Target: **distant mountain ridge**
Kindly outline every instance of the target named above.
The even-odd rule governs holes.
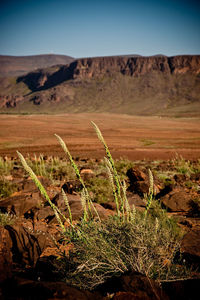
[[[10,56],[0,55],[0,75],[1,77],[12,76],[19,76],[27,73],[39,68],[44,68],[49,67],[55,65],[60,65],[67,64],[73,61],[75,59],[72,57],[64,55],[48,54],[43,54],[45,55],[41,55],[19,56]]]
[[[68,64],[60,65],[56,65],[46,68],[41,68],[24,75],[20,76],[15,80],[5,78],[0,80],[0,107],[1,111],[42,112],[109,112],[134,114],[181,115],[187,116],[200,115],[200,55],[182,55],[170,57],[159,55],[146,57],[135,55],[125,55],[123,56],[85,58],[77,59]]]

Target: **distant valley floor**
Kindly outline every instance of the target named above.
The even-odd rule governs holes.
[[[104,158],[104,149],[98,139],[90,121],[94,121],[99,127],[112,153],[115,158],[128,158],[132,160],[151,159],[169,159],[173,158],[178,154],[187,159],[200,159],[200,118],[169,118],[134,116],[115,114],[104,114],[85,113],[81,114],[43,115],[0,115],[0,156],[16,156],[16,150],[20,151],[24,154],[39,154],[59,156],[65,156],[54,135],[55,133],[61,136],[66,143],[73,156],[84,158]]]

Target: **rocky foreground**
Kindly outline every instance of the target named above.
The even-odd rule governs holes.
[[[5,175],[4,179],[16,185],[17,189],[11,196],[0,199],[0,212],[9,214],[5,220],[1,219],[0,234],[0,299],[7,299],[128,299],[196,299],[199,290],[200,278],[200,214],[198,202],[200,195],[200,172],[190,173],[177,171],[171,179],[161,180],[161,176],[156,176],[156,171],[173,171],[175,167],[170,161],[152,165],[147,162],[137,162],[134,167],[128,169],[126,173],[126,179],[128,187],[127,197],[130,205],[134,204],[137,209],[144,210],[146,204],[143,195],[148,192],[149,186],[148,178],[144,166],[153,168],[155,197],[168,212],[169,217],[174,216],[177,220],[179,225],[184,231],[184,236],[181,245],[181,253],[187,266],[192,267],[191,277],[159,283],[138,273],[129,273],[104,283],[101,287],[94,291],[84,291],[71,287],[60,281],[59,273],[57,273],[52,262],[55,262],[59,255],[55,242],[56,241],[67,256],[70,247],[62,244],[59,225],[53,211],[37,189],[31,179],[24,175],[24,171],[16,164],[10,175]],[[72,214],[74,220],[80,220],[83,211],[79,193],[80,185],[76,180],[65,180],[65,174],[60,174],[59,183],[55,187],[49,179],[43,177],[39,177],[45,187],[52,202],[57,205],[64,214],[69,215],[61,194],[61,187],[67,193]],[[114,214],[116,209],[115,203],[111,201],[107,202],[102,203],[94,203],[95,207],[102,219]],[[107,174],[103,171],[96,176],[94,168],[88,166],[88,162],[86,159],[80,173],[86,181],[96,177],[107,179]],[[195,162],[196,168],[200,162]]]

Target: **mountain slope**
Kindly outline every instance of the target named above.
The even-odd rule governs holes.
[[[189,56],[169,57],[164,56],[144,57],[105,57],[78,59],[68,65],[56,66],[44,69],[39,69],[26,75],[21,76],[16,79],[9,78],[0,80],[0,105],[1,111],[8,112],[45,113],[78,112],[109,112],[135,114],[152,115],[200,116],[200,56]]]
[[[12,76],[19,76],[27,73],[39,68],[44,68],[60,64],[60,65],[65,64],[71,63],[74,59],[73,57],[62,55],[46,54],[46,55],[24,56],[6,56],[0,55],[0,75],[1,77]]]

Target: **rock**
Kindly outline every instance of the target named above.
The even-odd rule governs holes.
[[[162,282],[161,285],[164,292],[168,295],[170,300],[179,300],[177,299],[186,300],[195,300],[199,297],[197,296],[199,293],[200,280],[199,278],[196,278],[192,279],[178,280]]]
[[[34,190],[38,191],[38,188],[37,187],[31,178],[29,176],[29,178],[24,180],[22,186],[22,190],[27,191],[25,192],[32,191],[36,191]],[[52,185],[51,184],[50,180],[46,178],[41,176],[37,176],[37,177],[41,183],[45,188],[45,190],[48,186]]]
[[[136,296],[136,294],[131,292],[118,292],[110,299],[117,300],[137,300],[150,299],[148,298],[141,298],[140,296]]]
[[[146,277],[146,276],[136,272],[133,272],[125,276],[124,274],[121,278],[121,279],[123,291],[128,292],[134,294],[132,295],[130,294],[126,296],[133,296],[136,298],[127,298],[130,299],[136,299],[140,300],[144,299],[149,300],[156,300],[160,299],[165,300],[169,300],[168,296],[164,293],[157,282],[151,279]],[[115,298],[118,299],[126,299],[125,297],[123,298]]]
[[[141,197],[137,194],[134,194],[130,192],[127,192],[127,198],[130,206],[131,208],[133,204],[134,206],[139,207],[145,207],[146,205],[146,203],[143,197]]]
[[[191,208],[190,201],[191,203],[191,194],[188,193],[182,189],[176,188],[178,189],[174,189],[169,193],[160,199],[163,205],[171,212],[188,212]]]
[[[141,196],[145,194],[148,194],[149,190],[149,183],[144,181],[136,181],[138,182],[134,182],[132,185],[130,190],[138,194],[138,195],[142,195]]]
[[[200,271],[200,229],[192,230],[191,229],[188,233],[187,232],[183,238],[181,245],[181,251],[183,255],[183,256],[189,265],[192,265]]]
[[[39,192],[34,194],[30,193],[20,193],[22,192],[16,194],[1,201],[0,202],[0,210],[4,212],[11,213],[17,215],[18,217],[22,216],[33,208],[41,206],[43,200]]]
[[[3,295],[5,299],[36,300],[36,299],[41,300],[59,299],[76,300],[100,300],[101,296],[97,293],[92,293],[88,291],[81,291],[73,287],[69,286],[63,282],[49,282],[35,281],[17,277],[15,277],[12,281],[8,281],[6,285],[4,285],[3,290]]]
[[[12,245],[10,237],[8,231],[2,226],[0,226],[0,282],[1,282],[10,277],[11,277],[12,273],[12,254],[11,249]]]
[[[136,168],[131,168],[127,171],[126,175],[128,176],[130,182],[130,186],[131,185],[136,182],[139,181],[145,181],[147,178],[146,174],[138,168],[134,167]]]
[[[184,174],[175,174],[173,178],[174,178],[174,179],[177,183],[181,183],[187,181],[188,180],[188,176],[187,176]]]
[[[139,169],[140,168],[134,167],[136,168],[132,168],[127,171],[127,177],[128,175],[130,185],[128,189],[130,191],[136,193],[141,196],[145,195],[143,194],[148,194],[149,190],[149,179],[144,172]],[[154,183],[154,193],[155,195],[159,193],[160,191],[160,186]]]
[[[173,190],[173,184],[168,184],[170,185],[166,185],[164,188],[159,191],[160,192],[156,194],[156,199],[161,199],[159,198],[163,197],[169,193]]]
[[[12,249],[12,258],[13,262],[21,266],[34,266],[37,260],[46,247],[52,246],[55,247],[54,243],[51,236],[52,234],[56,240],[56,236],[59,232],[59,228],[54,227],[53,229],[43,222],[38,221],[33,225],[32,221],[24,219],[22,220],[19,219],[14,225],[7,225],[6,228],[9,234],[10,239],[12,244],[11,251]]]
[[[104,202],[106,203],[101,203],[101,206],[105,208],[106,209],[113,210],[111,211],[116,211],[116,203],[114,202]]]
[[[43,207],[36,211],[35,211],[34,215],[35,219],[40,220],[44,220],[48,223],[55,215],[54,211],[53,210],[50,206],[45,206],[47,207]]]
[[[67,194],[67,196],[73,219],[74,220],[79,220],[83,215],[83,209],[81,199],[79,195],[73,195]],[[64,213],[67,218],[69,218],[69,213],[63,198],[62,194],[60,193],[53,199],[53,203],[58,206],[59,209]],[[99,214],[100,218],[104,218],[108,216],[108,215],[112,215],[114,213],[112,210],[106,209],[104,207],[97,203],[93,203],[94,207],[95,207]],[[56,218],[55,218],[50,222],[51,224],[57,222]],[[92,207],[92,212],[94,216],[96,216],[93,208]]]
[[[190,179],[194,181],[200,181],[200,172],[196,173],[192,173],[190,176]]]
[[[79,180],[70,180],[72,181],[68,181],[62,185],[62,189],[66,192],[64,193],[71,194],[75,194],[79,191],[81,190],[82,186],[82,185]]]
[[[81,168],[80,172],[81,176],[83,179],[83,180],[87,180],[91,178],[95,177],[95,175],[94,171],[89,168],[84,168],[86,167],[82,168]]]

